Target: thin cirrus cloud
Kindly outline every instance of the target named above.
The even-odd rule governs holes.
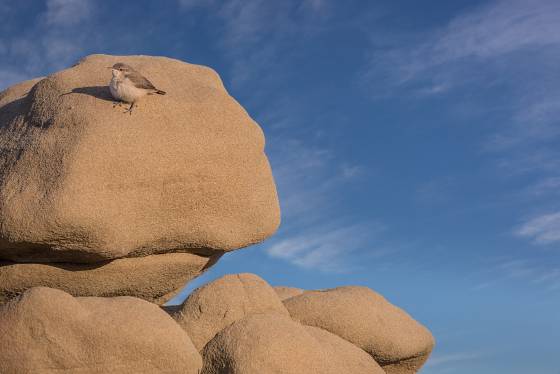
[[[265,86],[269,80],[283,80],[282,62],[291,55],[295,43],[300,43],[316,33],[328,15],[328,6],[326,0],[306,0],[302,2],[291,1],[241,0],[230,0],[221,2],[212,0],[178,0],[179,7],[186,11],[198,8],[202,8],[210,11],[222,21],[219,45],[230,62],[231,66],[231,84],[235,87],[241,87],[249,82],[259,80],[261,86]]]
[[[31,24],[29,28],[21,32],[3,39],[0,48],[0,90],[19,81],[33,78],[64,67],[82,57],[86,47],[92,45],[93,34],[87,31],[96,15],[95,10],[90,0],[47,0],[45,10],[37,16],[36,21]],[[10,12],[15,11],[15,7],[1,10],[5,14],[0,14],[4,18],[9,18]]]
[[[418,95],[438,95],[466,87],[479,93],[499,84],[507,88],[505,108],[477,108],[481,110],[509,110],[510,121],[506,128],[492,136],[484,145],[487,150],[500,151],[535,141],[541,141],[560,134],[554,124],[560,113],[560,105],[557,99],[560,95],[560,73],[557,68],[560,60],[560,3],[553,0],[530,2],[519,0],[501,0],[474,7],[468,12],[454,18],[444,26],[427,33],[393,40],[394,47],[386,48],[387,38],[381,40],[373,38],[374,46],[378,44],[385,46],[373,54],[364,75],[368,81],[383,82],[386,89],[375,91],[384,95],[391,95],[403,89]]]
[[[534,285],[539,287],[539,289],[545,292],[557,292],[560,288],[560,268],[552,266],[545,261],[529,257],[523,258],[504,257],[500,258],[491,259],[492,266],[482,271],[488,276],[487,280],[471,288],[474,291],[479,291],[498,284],[506,282],[517,281]]]
[[[447,25],[417,38],[411,38],[407,44],[405,39],[404,44],[373,56],[368,74],[374,75],[378,72],[389,77],[390,83],[400,85],[427,78],[433,83],[426,92],[438,93],[446,91],[459,84],[463,84],[465,77],[458,74],[467,70],[479,67],[478,63],[483,63],[506,56],[524,49],[549,47],[560,44],[560,37],[558,21],[560,17],[560,4],[552,0],[544,0],[534,3],[523,1],[505,1],[501,0],[476,8],[465,14],[452,19]],[[395,40],[395,44],[404,42],[402,40]],[[453,78],[446,80],[440,80],[444,77]]]
[[[554,212],[540,215],[530,219],[523,223],[514,233],[518,236],[528,238],[532,240],[536,244],[548,244],[555,243],[560,241],[560,212]]]
[[[363,222],[350,217],[343,218],[336,200],[348,184],[354,183],[366,172],[362,166],[348,164],[338,161],[332,151],[311,146],[293,139],[277,138],[268,151],[270,157],[280,199],[283,219],[282,227],[277,235],[265,243],[265,252],[273,258],[281,260],[303,268],[337,273],[346,272],[355,267],[357,258],[373,256],[377,259],[394,252],[385,244],[383,236],[386,228],[380,222]]]
[[[464,352],[458,352],[456,353],[438,354],[434,354],[428,361],[425,366],[423,371],[427,374],[433,374],[447,372],[448,369],[457,365],[461,362],[468,361],[478,361],[484,356],[480,353]]]
[[[374,242],[376,236],[384,230],[384,226],[373,223],[364,223],[347,225],[341,224],[326,224],[322,225],[309,228],[299,234],[284,236],[279,239],[272,239],[271,244],[266,249],[267,254],[274,258],[285,260],[297,266],[315,269],[327,272],[342,273],[350,271],[356,267],[355,258],[368,257],[383,257],[394,252]]]
[[[52,26],[65,26],[77,24],[89,18],[93,10],[93,7],[89,0],[48,0],[46,4],[47,9],[44,15],[47,25]]]
[[[499,105],[494,101],[481,102],[473,108],[485,118],[499,112],[499,119],[480,141],[480,149],[487,155],[495,158],[495,165],[505,177],[529,175],[536,179],[532,187],[524,189],[528,197],[546,197],[557,192],[557,168],[560,163],[560,154],[550,143],[560,137],[558,122],[560,115],[560,42],[560,2],[553,0],[543,0],[531,2],[520,0],[499,0],[472,7],[443,25],[428,32],[393,41],[394,46],[386,48],[387,40],[379,41],[385,48],[377,48],[364,74],[369,81],[383,82],[383,95],[410,93],[426,97],[457,92],[470,94],[461,97],[495,95],[494,88],[500,87]],[[560,241],[560,213],[550,213],[529,219],[514,231],[517,237],[526,238],[537,244],[548,244]]]

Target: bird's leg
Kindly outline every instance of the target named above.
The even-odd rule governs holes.
[[[132,110],[134,106],[134,104],[136,103],[132,102],[129,108],[127,110],[126,109],[124,113],[128,113],[127,112],[131,115],[132,114]]]

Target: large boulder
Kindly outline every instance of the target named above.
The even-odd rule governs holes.
[[[157,373],[198,374],[202,364],[202,359],[185,332],[158,306],[136,298],[128,297],[107,298],[89,297],[74,297],[59,290],[41,287],[30,290],[0,307],[0,373],[78,373],[82,374],[105,373]]]
[[[286,316],[290,315],[270,285],[261,278],[253,274],[235,274],[222,277],[195,290],[180,307],[174,310],[171,314],[179,324],[188,333],[197,349],[202,350],[207,343],[219,332],[231,324],[243,318],[248,315],[262,313],[275,313]]]
[[[380,295],[365,287],[350,286],[321,291],[308,291],[299,296],[291,297],[283,302],[293,319],[303,324],[318,327],[328,331],[354,344],[370,354],[384,369],[387,373],[394,374],[416,373],[427,359],[434,345],[433,335],[422,325],[416,321],[401,309],[393,305]]]
[[[170,253],[136,258],[123,258],[100,264],[44,263],[26,263],[0,262],[0,304],[32,287],[44,286],[63,290],[73,295],[88,296],[109,296],[132,295],[159,304],[163,303],[172,297],[189,280],[197,276],[212,264],[211,258],[187,253]]]
[[[336,337],[326,337],[323,332],[311,331],[288,317],[277,314],[252,314],[234,323],[217,334],[205,347],[203,351],[204,365],[201,374],[260,374],[264,373],[293,374],[311,373],[332,374],[362,374],[366,373],[379,374],[384,373],[374,360],[363,356],[365,352],[360,353],[358,348]]]
[[[334,367],[345,368],[339,372],[347,374],[351,373],[356,374],[387,374],[372,357],[368,353],[349,342],[343,339],[338,336],[327,331],[313,326],[304,326],[305,330],[309,334],[319,342],[323,350],[329,357]]]
[[[167,253],[189,253],[206,259],[262,241],[276,231],[280,220],[278,200],[269,164],[264,151],[264,137],[262,131],[246,112],[226,91],[219,77],[212,69],[162,57],[91,55],[72,67],[42,79],[22,83],[0,93],[0,261],[43,263],[103,264],[122,257],[158,256]],[[111,72],[106,68],[117,62],[128,63],[168,94],[147,96],[137,106],[131,115],[114,106],[108,87]],[[179,279],[192,278],[199,261],[188,267]],[[30,277],[36,279],[32,268],[25,268]]]
[[[282,301],[292,297],[294,296],[301,295],[304,291],[303,289],[292,287],[281,286],[277,286],[272,288],[274,289],[274,290]]]

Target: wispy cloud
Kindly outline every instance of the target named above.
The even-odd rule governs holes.
[[[532,218],[523,223],[515,232],[516,235],[529,238],[536,244],[546,244],[555,243],[560,241],[560,212],[554,212],[540,215]]]
[[[560,114],[560,73],[556,67],[560,62],[560,3],[553,0],[530,2],[519,0],[501,0],[483,4],[459,15],[445,25],[426,33],[393,40],[394,46],[387,47],[387,40],[373,39],[374,51],[365,74],[367,81],[375,82],[376,94],[409,93],[435,95],[463,88],[478,96],[499,86],[504,97],[498,109],[509,113],[509,122],[486,140],[485,149],[499,151],[531,142],[546,140],[560,135],[560,131],[555,124]],[[477,110],[490,112],[498,108],[490,107],[487,103]]]
[[[199,7],[213,5],[215,1],[216,0],[178,0],[179,6],[185,10],[190,10],[194,8]]]
[[[545,196],[552,194],[556,194],[560,193],[560,177],[556,176],[552,176],[550,177],[546,177],[540,180],[528,187],[525,191],[526,194],[536,197]]]
[[[426,368],[432,368],[439,367],[443,365],[454,364],[459,363],[457,362],[478,360],[482,356],[480,353],[464,352],[460,352],[458,353],[435,354],[428,360],[426,364]]]
[[[349,184],[356,183],[367,170],[362,166],[340,161],[332,151],[307,144],[295,139],[277,138],[270,147],[269,154],[279,193],[283,219],[282,227],[277,235],[265,243],[265,250],[271,257],[286,261],[304,268],[330,272],[345,272],[357,265],[355,259],[374,256],[380,257],[393,252],[394,248],[383,241],[384,227],[380,222],[366,222],[341,214],[338,202],[339,195]]]
[[[400,85],[419,83],[424,86],[427,92],[438,93],[469,82],[474,76],[461,74],[479,68],[481,64],[485,64],[521,51],[537,48],[550,47],[560,44],[559,28],[558,21],[560,17],[560,4],[552,0],[545,0],[532,3],[520,0],[507,1],[501,0],[477,7],[453,19],[445,26],[423,35],[403,40],[395,40],[395,43],[405,43],[397,47],[387,49],[382,53],[376,53],[372,58],[368,75],[379,77],[386,74],[390,80],[385,83]],[[497,70],[505,68],[502,66],[495,66]]]
[[[416,199],[422,203],[432,205],[447,203],[451,198],[453,194],[453,189],[456,188],[455,184],[457,183],[452,177],[446,176],[446,177],[429,180],[420,184],[415,191]]]
[[[328,1],[326,0],[305,0],[301,3],[305,6],[310,7],[313,11],[317,12],[321,12],[325,10],[328,6]]]
[[[531,278],[539,274],[539,269],[535,266],[531,266],[527,260],[517,259],[512,260],[508,260],[498,264],[497,268],[506,274],[507,277],[512,278]]]
[[[68,26],[77,24],[89,18],[93,9],[92,5],[89,0],[47,0],[47,9],[45,13],[46,24],[50,26]]]
[[[375,83],[376,94],[422,95],[424,98],[447,93],[446,100],[452,101],[455,93],[460,93],[462,108],[470,98],[496,97],[496,100],[480,101],[473,109],[480,112],[481,118],[496,119],[493,123],[484,122],[483,134],[479,141],[481,153],[492,159],[500,174],[506,177],[529,175],[542,181],[531,187],[521,189],[533,197],[557,193],[560,184],[557,180],[557,171],[560,166],[560,155],[554,142],[560,139],[558,120],[560,116],[560,71],[557,67],[560,63],[560,3],[553,0],[543,0],[532,2],[521,0],[497,0],[467,9],[440,26],[426,32],[385,40],[373,37],[372,57],[364,75],[370,84]],[[554,212],[529,219],[514,231],[516,236],[529,239],[538,244],[555,243],[560,240],[560,215]]]
[[[286,225],[295,226],[309,225],[318,220],[325,221],[325,215],[332,209],[336,202],[333,197],[338,191],[359,180],[367,172],[364,166],[351,163],[338,159],[336,154],[330,149],[312,145],[298,139],[277,135],[271,143],[267,152],[271,161],[273,171],[279,192],[283,215]]]
[[[261,82],[274,80],[283,81],[282,63],[293,54],[294,46],[304,42],[321,29],[324,20],[328,18],[329,11],[328,0],[282,1],[252,0],[205,1],[201,0],[179,0],[182,9],[191,9],[197,7],[204,6],[208,8],[222,20],[223,28],[221,32],[221,47],[231,64],[231,84],[235,87],[252,82],[259,81],[261,87],[265,85]]]
[[[540,290],[546,292],[554,292],[560,289],[560,267],[539,258],[525,256],[524,258],[518,257],[516,258],[510,256],[492,259],[484,271],[489,277],[486,281],[479,283],[470,289],[474,291],[478,291],[513,281],[517,281],[527,285],[531,285]]]
[[[37,16],[27,29],[5,36],[0,46],[0,90],[19,81],[32,78],[67,66],[82,57],[86,48],[91,47],[98,35],[90,32],[92,21],[96,15],[95,8],[90,0],[46,0],[46,10]],[[15,14],[22,10],[15,7],[5,10]]]
[[[272,240],[266,251],[270,256],[288,261],[296,265],[306,268],[311,268],[329,272],[347,272],[357,265],[354,261],[356,256],[360,257],[364,255],[380,257],[393,253],[393,250],[388,249],[377,243],[376,237],[384,230],[383,226],[375,223],[365,223],[345,226],[339,223],[331,223],[321,227],[305,230],[301,234],[289,235],[278,240]]]

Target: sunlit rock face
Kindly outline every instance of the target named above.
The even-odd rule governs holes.
[[[0,373],[81,373],[85,374],[118,373],[126,374],[147,373],[171,373],[198,374],[203,362],[187,334],[158,306],[137,298],[127,297],[104,298],[94,297],[74,297],[60,290],[42,287],[36,287],[0,306]]]
[[[74,295],[132,295],[159,302],[166,300],[176,289],[212,265],[223,253],[260,242],[274,233],[281,220],[275,185],[264,149],[264,137],[261,129],[226,91],[218,75],[211,69],[164,57],[91,55],[72,67],[45,78],[21,83],[2,92],[0,98],[0,301],[33,286],[46,285],[62,289]],[[114,104],[107,85],[111,77],[108,67],[117,62],[124,62],[139,71],[168,94],[145,96],[130,115]]]
[[[388,374],[405,374],[416,373],[428,358],[435,344],[433,336],[427,328],[413,319],[408,313],[389,302],[381,295],[366,287],[348,286],[319,291],[307,291],[299,295],[284,300],[284,304],[290,313],[293,319],[303,324],[324,329],[356,345],[371,355],[383,368]]]

